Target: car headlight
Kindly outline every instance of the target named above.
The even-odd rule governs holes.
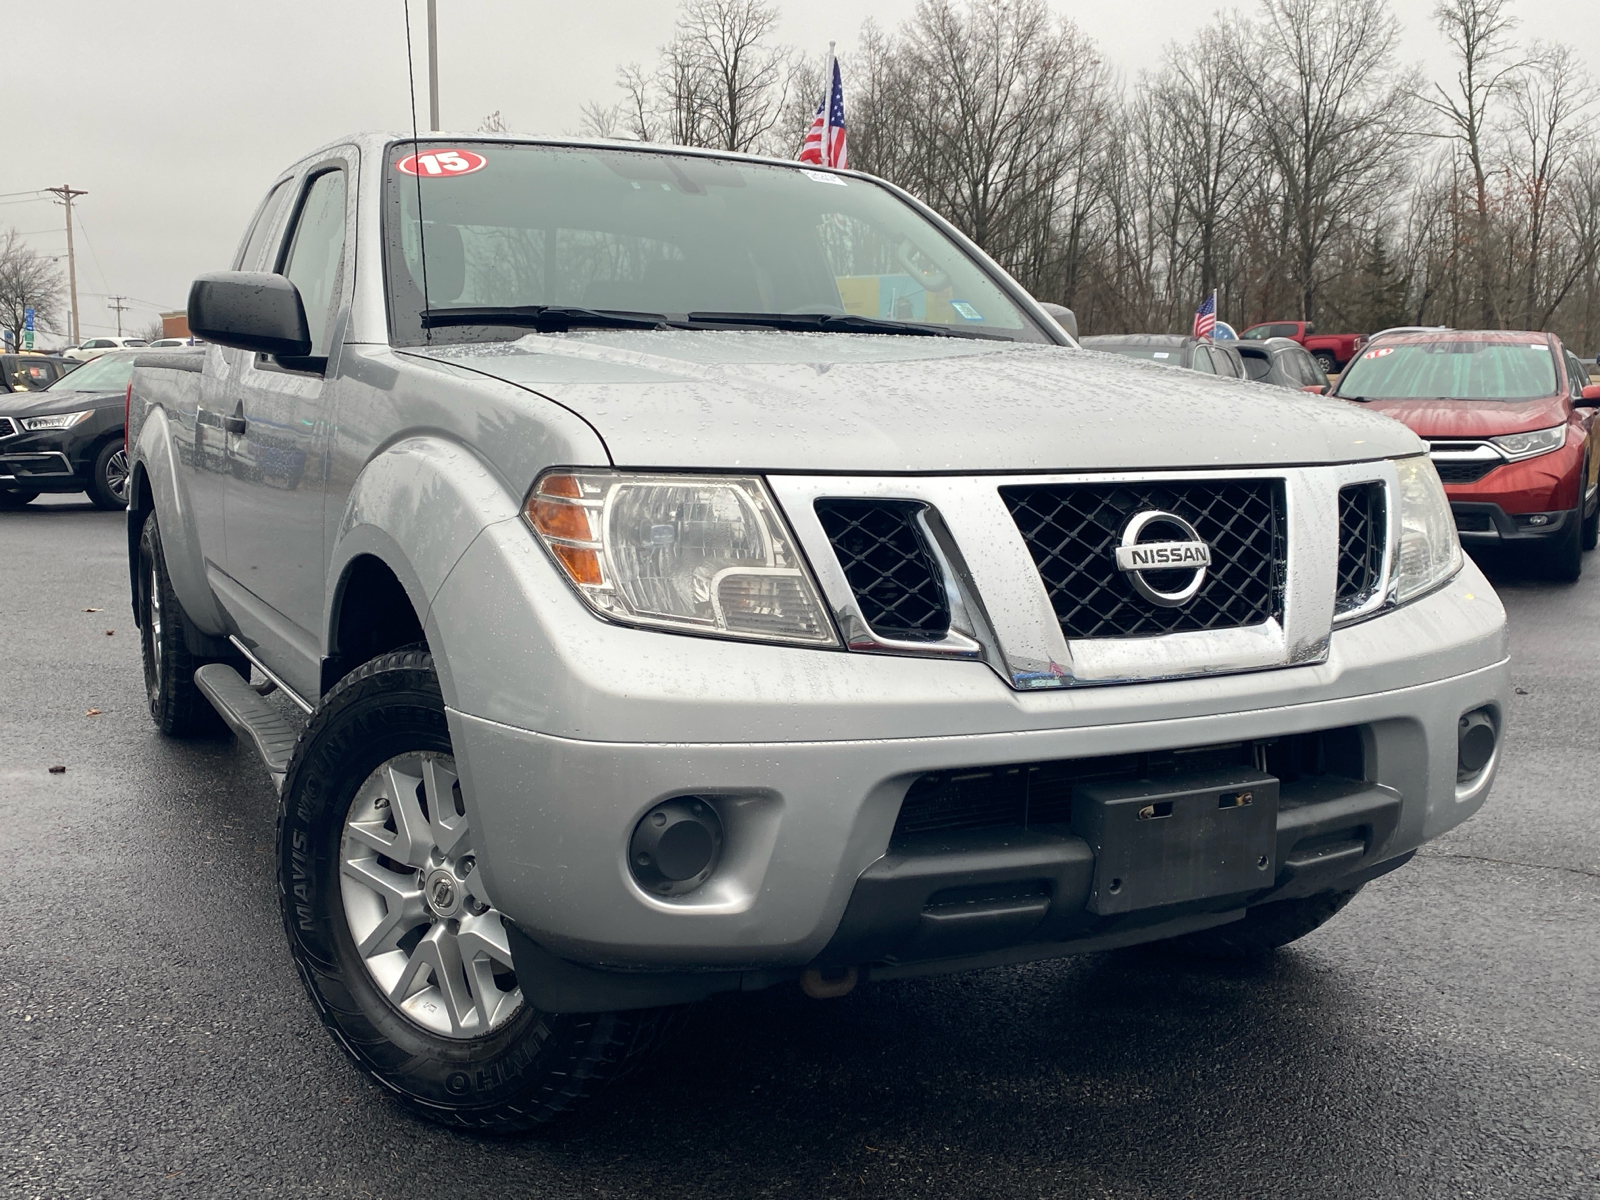
[[[820,646],[839,645],[817,591],[762,480],[756,477],[623,474],[604,471],[567,471],[543,475],[525,500],[524,516],[585,601],[599,614],[622,623],[723,637]]]
[[[1565,443],[1566,425],[1559,425],[1550,428],[1495,437],[1489,439],[1505,453],[1509,459],[1516,460],[1530,458],[1557,450]]]
[[[25,431],[63,430],[71,428],[93,415],[93,410],[85,410],[80,412],[21,418],[21,425]]]
[[[1454,576],[1462,566],[1463,556],[1451,509],[1431,459],[1425,455],[1395,460],[1398,482],[1399,544],[1394,559],[1394,598],[1399,604],[1433,588]]]

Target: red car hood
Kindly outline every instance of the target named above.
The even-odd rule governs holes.
[[[1563,396],[1554,395],[1532,400],[1501,401],[1423,400],[1372,400],[1362,406],[1397,419],[1424,438],[1480,438],[1547,428],[1565,423],[1567,416]]]

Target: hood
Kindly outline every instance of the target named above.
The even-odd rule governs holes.
[[[1417,400],[1374,400],[1361,405],[1369,410],[1382,413],[1402,422],[1419,435],[1426,438],[1482,438],[1552,427],[1566,422],[1568,415],[1564,397],[1555,395],[1532,400],[1500,401],[1472,401],[1441,399]]]
[[[546,396],[589,421],[618,466],[856,473],[1134,469],[1332,463],[1414,453],[1423,447],[1401,426],[1349,403],[1059,346],[950,338],[774,332],[606,331],[430,348],[413,353],[502,379]]]
[[[120,408],[125,400],[125,388],[111,392],[93,391],[68,391],[49,389],[20,393],[0,394],[0,416],[28,416],[77,411],[93,408],[97,409],[113,404]]]

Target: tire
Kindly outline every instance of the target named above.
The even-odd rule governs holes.
[[[1339,364],[1334,355],[1326,351],[1318,351],[1312,355],[1326,375],[1332,375],[1337,373]]]
[[[40,493],[33,491],[0,489],[0,511],[10,511],[19,510],[32,502]]]
[[[1542,548],[1542,564],[1546,574],[1551,580],[1559,582],[1575,582],[1582,576],[1584,531],[1581,504],[1579,508],[1568,513],[1562,532]]]
[[[1263,957],[1319,928],[1343,909],[1360,890],[1359,886],[1353,889],[1319,893],[1304,898],[1276,901],[1249,909],[1242,920],[1157,943],[1186,957],[1219,960],[1244,960]]]
[[[222,661],[242,671],[248,670],[242,658],[215,659],[198,656],[189,651],[185,633],[189,623],[168,576],[156,517],[152,513],[145,522],[138,545],[136,606],[148,710],[160,733],[178,738],[224,732],[226,726],[194,682],[194,671],[210,662]]]
[[[472,866],[470,819],[460,795],[437,675],[426,648],[407,648],[380,656],[351,672],[328,694],[301,735],[287,772],[278,821],[279,894],[286,935],[304,985],[325,1026],[354,1063],[415,1112],[445,1125],[487,1132],[518,1133],[566,1112],[627,1071],[662,1034],[674,1010],[659,1009],[593,1014],[557,1014],[538,1011],[520,996],[503,925]]]
[[[1600,496],[1597,496],[1592,512],[1583,518],[1581,526],[1581,550],[1592,551],[1600,544]],[[1582,498],[1588,487],[1589,465],[1586,460],[1579,483],[1580,493],[1580,511],[1583,504]]]
[[[125,510],[127,506],[126,489],[128,478],[128,461],[125,448],[120,440],[113,439],[103,445],[96,456],[91,469],[89,485],[86,489],[89,499],[98,510]]]

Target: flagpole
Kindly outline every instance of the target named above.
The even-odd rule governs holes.
[[[830,40],[827,61],[824,74],[824,92],[822,101],[824,114],[823,139],[821,149],[821,165],[827,165],[832,141],[832,108],[833,80],[836,62],[835,41]]]

